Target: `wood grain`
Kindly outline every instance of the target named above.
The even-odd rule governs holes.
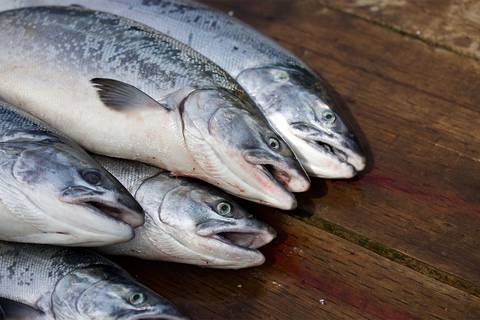
[[[331,82],[346,100],[368,140],[374,157],[373,170],[356,181],[329,181],[323,189],[321,181],[315,181],[311,191],[299,197],[301,211],[311,215],[306,221],[312,225],[319,225],[321,217],[427,263],[480,285],[480,236],[480,196],[480,97],[477,92],[480,85],[480,68],[477,62],[448,51],[437,49],[423,42],[399,34],[388,29],[318,5],[318,1],[261,1],[206,1],[224,10],[233,11],[236,16],[252,25],[292,50]]]
[[[339,10],[345,11],[366,19],[428,42],[434,45],[472,57],[480,60],[480,2],[473,0],[425,0],[419,1],[397,0],[318,0],[321,2]]]
[[[412,319],[480,319],[480,299],[433,280],[407,268],[392,262],[364,249],[300,221],[287,216],[268,213],[263,217],[282,232],[278,240],[266,250],[268,264],[258,268],[236,271],[211,270],[190,266],[138,261],[131,258],[116,259],[145,283],[153,287],[176,303],[194,319],[366,319],[370,320],[381,319],[395,320]]]

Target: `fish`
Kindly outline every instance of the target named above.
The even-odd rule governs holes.
[[[288,145],[270,127],[266,119],[244,91],[228,74],[209,60],[183,44],[155,30],[133,21],[107,13],[74,7],[58,7],[52,6],[17,9],[0,13],[0,42],[7,44],[0,51],[0,95],[58,129],[90,151],[98,154],[140,161],[168,170],[179,176],[189,176],[204,180],[242,198],[283,209],[292,209],[297,205],[292,192],[303,192],[310,187],[309,178]]]
[[[93,9],[111,12],[140,22],[164,33],[186,44],[210,59],[230,74],[245,90],[251,96],[268,120],[273,129],[288,143],[310,176],[324,178],[350,178],[365,169],[367,161],[364,149],[361,145],[345,115],[346,108],[329,83],[293,54],[243,22],[220,11],[190,0],[25,0],[3,0],[0,4],[0,10],[37,5],[68,5],[73,4]]]
[[[158,260],[192,264],[210,268],[237,269],[262,265],[266,259],[258,249],[271,242],[276,236],[275,229],[258,220],[244,209],[232,198],[217,188],[197,180],[181,177],[173,177],[166,171],[137,162],[100,156],[94,156],[97,161],[123,184],[135,197],[145,210],[145,224],[135,230],[135,238],[129,242],[98,248],[100,252],[110,255],[125,255],[150,260]]]
[[[179,320],[186,319],[173,304],[158,294],[137,282],[124,270],[114,263],[94,252],[84,249],[40,245],[0,242],[0,306],[4,313],[24,315],[31,310],[32,315],[25,319],[37,319],[40,314],[40,319],[69,320],[91,319],[114,320],[159,319]]]
[[[80,146],[32,116],[0,100],[0,239],[5,241],[26,242],[72,246],[102,246],[130,240],[134,235],[133,229],[145,223],[143,209],[123,185],[104,169],[85,151]]]

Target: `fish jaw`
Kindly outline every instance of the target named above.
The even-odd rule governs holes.
[[[103,214],[117,220],[127,224],[134,228],[143,225],[144,221],[144,213],[142,207],[135,201],[131,201],[132,196],[126,191],[117,195],[113,192],[99,192],[80,186],[74,186],[64,190],[61,196],[61,200],[70,204],[82,205],[95,211],[99,214]]]
[[[287,120],[280,115],[272,115],[276,120],[277,125],[281,126],[287,140],[294,146],[295,151],[308,172],[313,176],[323,178],[351,178],[366,167],[366,159],[358,143],[354,137],[346,137],[330,132],[326,132],[319,126],[315,127],[308,125],[295,123],[291,124],[286,124]],[[308,134],[298,128],[304,128],[308,127]]]
[[[59,200],[57,196],[36,188],[32,190],[24,188],[22,192],[12,192],[10,197],[3,198],[0,204],[0,215],[4,223],[0,227],[1,240],[16,242],[69,246],[99,246],[128,241],[133,238],[134,234],[133,228],[127,224],[106,215],[97,209],[81,204],[70,204]]]
[[[357,161],[364,164],[355,166],[349,161],[347,161],[347,155],[342,151],[332,148],[330,145],[317,141],[300,137],[293,132],[292,127],[288,124],[286,119],[280,114],[271,114],[272,123],[275,123],[276,129],[280,131],[285,139],[292,147],[295,153],[309,175],[314,177],[331,179],[350,178],[354,177],[358,172],[357,168],[363,169],[365,161],[361,159]]]
[[[224,179],[225,184],[216,184],[221,188],[228,192],[241,197],[250,201],[277,208],[284,210],[292,210],[296,208],[297,204],[295,196],[286,188],[284,184],[275,177],[279,173],[271,169],[270,167],[259,164],[253,164],[240,157],[235,160],[231,160],[235,167],[231,166],[225,176],[229,178]],[[217,181],[210,181],[209,177],[205,175],[204,180],[213,184],[218,183]]]
[[[51,242],[42,239],[49,239],[47,231],[46,238],[39,234],[37,242],[52,244],[60,244],[66,246],[73,246],[94,247],[124,242],[130,240],[134,237],[134,231],[132,227],[120,219],[114,206],[107,210],[107,204],[100,207],[90,202],[75,202],[77,203],[59,202],[57,199],[47,202],[45,196],[42,196],[41,202],[41,211],[48,213],[42,225],[47,225],[53,236]],[[60,233],[61,237],[61,243],[57,237]],[[107,211],[108,210],[115,213],[115,215]],[[29,198],[33,199],[34,195]]]
[[[228,269],[238,269],[257,266],[263,264],[266,259],[258,249],[270,243],[277,235],[276,231],[268,225],[251,217],[250,218],[230,219],[228,221],[217,219],[213,219],[197,224],[194,229],[183,237],[176,238],[185,245],[195,243],[193,250],[196,250],[201,258],[197,263],[211,268]]]

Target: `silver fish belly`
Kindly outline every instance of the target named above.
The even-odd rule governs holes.
[[[1,306],[9,301],[24,305],[30,308],[35,317],[42,315],[41,319],[70,320],[94,319],[117,320],[123,320],[149,318],[185,319],[172,304],[157,294],[138,283],[119,267],[103,257],[89,251],[38,245],[17,244],[4,242],[0,242],[0,299],[0,310],[12,309]],[[26,313],[26,307],[18,313]],[[16,313],[15,309],[7,312]]]
[[[133,256],[150,260],[160,260],[199,265],[203,267],[236,269],[256,266],[262,264],[266,258],[257,250],[273,240],[276,235],[275,230],[246,212],[236,201],[223,192],[209,185],[186,178],[176,178],[161,170],[138,162],[96,156],[97,161],[123,183],[145,209],[147,223],[135,230],[135,238],[129,242],[98,249],[106,254]]]
[[[198,53],[177,41],[135,22],[109,14],[76,8],[38,7],[4,12],[0,14],[0,41],[8,45],[0,50],[0,93],[6,100],[18,105],[67,134],[92,152],[150,163],[178,174],[200,178],[247,199],[286,209],[294,208],[295,200],[289,191],[298,192],[305,191],[309,186],[309,181],[288,145],[269,127],[268,123],[243,90],[228,74]]]
[[[55,132],[43,123],[28,114],[0,101],[0,221],[0,239],[10,241],[65,245],[99,246],[130,240],[133,236],[133,227],[137,227],[144,223],[143,210],[125,188],[82,149],[72,141]]]

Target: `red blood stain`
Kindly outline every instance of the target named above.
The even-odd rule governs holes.
[[[396,320],[419,320],[421,319],[405,311],[399,310],[396,306],[376,301],[375,293],[370,290],[355,288],[341,280],[331,273],[324,270],[320,271],[318,267],[300,255],[293,253],[292,248],[297,248],[290,243],[283,242],[282,244],[270,248],[268,255],[275,260],[275,266],[279,267],[290,276],[295,278],[297,282],[316,289],[323,292],[327,295],[326,299],[328,302],[328,297],[341,301],[357,309],[362,313],[368,315],[381,319]]]
[[[480,213],[480,206],[474,203],[469,202],[458,195],[440,190],[442,193],[436,191],[435,188],[429,185],[425,185],[423,189],[413,182],[407,181],[403,178],[399,177],[392,177],[373,172],[362,178],[362,182],[370,184],[374,184],[381,187],[409,195],[413,199],[420,202],[426,202],[450,208],[455,207],[463,207],[469,209],[470,212]]]

